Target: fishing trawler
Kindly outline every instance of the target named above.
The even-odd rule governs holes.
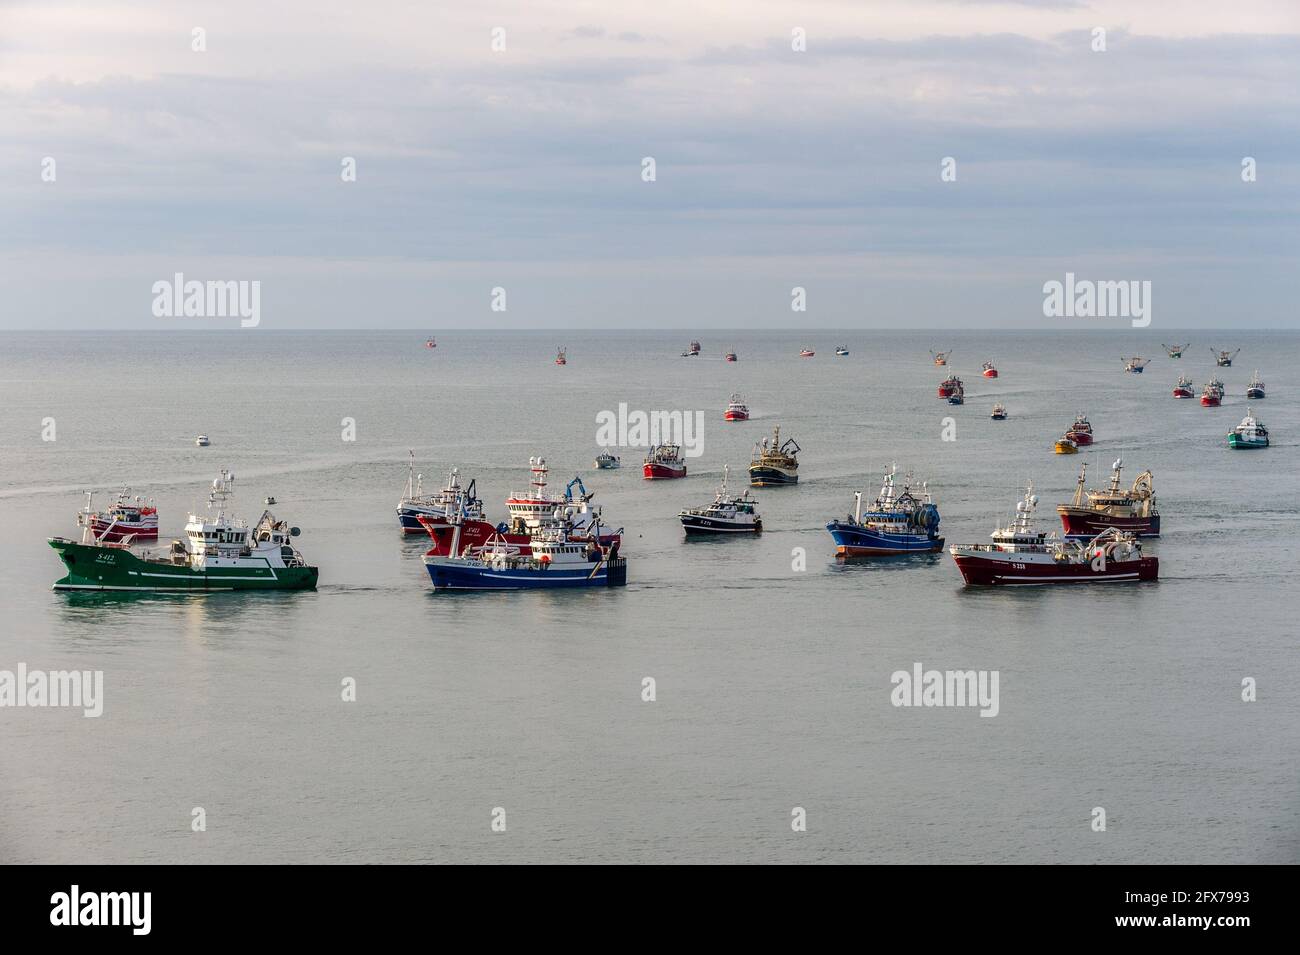
[[[555,365],[567,365],[567,354],[564,348],[557,349],[557,355],[554,361]]]
[[[1263,400],[1266,396],[1265,387],[1265,383],[1260,379],[1258,370],[1255,370],[1254,374],[1251,380],[1248,384],[1246,392],[1246,398],[1253,400]]]
[[[798,444],[791,438],[781,441],[779,426],[775,426],[771,443],[765,438],[755,445],[749,469],[750,485],[756,487],[792,485],[798,482],[798,467],[797,454],[801,450]]]
[[[1173,397],[1179,399],[1190,399],[1194,397],[1194,382],[1181,374],[1173,389]]]
[[[997,370],[993,363],[987,361],[982,364],[982,376],[991,379],[996,379],[999,375]]]
[[[1063,436],[1054,443],[1054,454],[1077,454],[1079,450],[1078,443],[1067,435]]]
[[[621,468],[621,458],[607,451],[598,454],[594,460],[594,464],[597,469],[604,470],[617,469]]]
[[[1149,470],[1139,474],[1128,490],[1121,489],[1120,482],[1123,463],[1121,458],[1114,462],[1109,486],[1103,490],[1085,490],[1087,463],[1081,467],[1074,496],[1071,502],[1057,507],[1066,537],[1092,537],[1106,529],[1113,528],[1142,537],[1160,537],[1160,518],[1153,489],[1153,476]]]
[[[198,434],[195,439],[195,445],[199,447],[205,447],[210,446],[210,438],[205,434]]]
[[[838,345],[835,350],[835,355],[838,357],[844,357],[850,355],[849,349],[843,345]]]
[[[750,416],[749,409],[738,394],[734,393],[730,396],[728,405],[724,412],[724,420],[729,421],[742,421],[749,420]]]
[[[1237,427],[1227,435],[1228,444],[1231,449],[1254,449],[1267,448],[1269,444],[1269,437],[1267,428],[1253,416],[1252,412],[1248,409],[1247,415]]]
[[[735,363],[738,359],[737,355],[734,351],[730,351],[725,354],[724,358],[726,362]]]
[[[1148,359],[1137,357],[1122,359],[1125,363],[1124,371],[1128,373],[1143,373],[1146,365],[1150,363]]]
[[[948,399],[956,392],[960,390],[964,393],[964,386],[962,380],[957,376],[951,374],[938,385],[938,397],[942,399]]]
[[[1008,413],[1005,405],[998,403],[993,406],[991,417],[992,420],[1006,420],[1008,416]]]
[[[688,468],[682,456],[680,446],[664,444],[651,447],[643,462],[643,475],[645,480],[655,480],[685,478]]]
[[[422,474],[414,473],[414,454],[412,449],[408,466],[408,479],[405,490],[396,509],[402,534],[418,534],[424,532],[420,517],[444,518],[448,515],[449,509],[460,499],[462,490],[459,481],[457,468],[452,468],[449,472],[446,484],[442,489],[432,494],[424,494],[422,487]],[[470,507],[475,516],[482,518],[482,505],[475,495],[475,482],[471,481],[467,494]]]
[[[87,492],[85,506],[78,516],[77,525],[89,531],[94,540],[104,543],[129,543],[158,540],[159,522],[156,508],[139,496],[132,498],[128,487],[123,487],[113,504],[102,512],[93,509],[93,492]]]
[[[964,405],[964,387],[959,379],[957,384],[949,393],[947,400],[950,405]]]
[[[1215,359],[1216,365],[1220,367],[1230,367],[1235,357],[1240,352],[1240,348],[1230,352],[1227,350],[1218,350],[1211,348],[1211,352]]]
[[[1077,414],[1074,423],[1065,431],[1065,437],[1071,439],[1077,446],[1088,446],[1093,444],[1094,436],[1091,424],[1084,414]]]
[[[829,522],[826,526],[837,546],[837,555],[849,557],[941,552],[945,540],[938,533],[940,515],[924,482],[917,491],[909,477],[904,480],[902,491],[896,491],[894,479],[898,468],[894,465],[886,473],[880,493],[866,513],[862,512],[862,491],[854,494],[854,512],[843,520]]]
[[[751,499],[747,488],[739,497],[730,495],[727,488],[729,468],[724,465],[724,476],[713,503],[703,508],[685,509],[679,512],[679,518],[686,534],[759,533],[762,529],[762,521],[756,510],[756,502]]]
[[[1184,351],[1191,344],[1176,345],[1170,346],[1162,343],[1161,347],[1165,349],[1169,358],[1174,359],[1178,359],[1182,357]]]
[[[580,532],[568,523],[540,527],[531,535],[528,553],[524,553],[496,534],[481,546],[462,548],[460,518],[455,516],[451,525],[452,537],[447,554],[427,553],[423,559],[434,590],[493,590],[558,589],[622,586],[626,584],[626,559],[618,556],[622,530],[613,534],[614,542],[606,545],[599,542],[606,537],[598,518],[588,532]]]
[[[941,352],[930,351],[932,357],[933,363],[936,366],[942,367],[947,365],[951,351]]]
[[[1202,406],[1209,407],[1216,407],[1221,405],[1225,391],[1224,386],[1222,381],[1216,378],[1212,378],[1205,386],[1202,392],[1200,401]]]
[[[205,515],[190,514],[183,539],[173,541],[169,550],[133,552],[123,543],[111,543],[95,538],[89,526],[85,526],[81,543],[57,537],[48,540],[66,567],[67,574],[53,585],[56,590],[192,592],[197,591],[315,589],[319,569],[309,566],[290,541],[301,532],[265,511],[253,527],[229,514],[235,476],[224,468],[212,484]]]
[[[1110,528],[1085,541],[1064,539],[1037,529],[1033,513],[1038,500],[1030,484],[1023,500],[1017,503],[1015,519],[1009,526],[997,528],[991,535],[992,544],[952,545],[949,550],[967,585],[1040,585],[1072,583],[1145,581],[1158,579],[1158,558],[1142,556],[1140,542],[1132,535]]]
[[[682,357],[699,357],[702,349],[700,341],[691,341],[687,350],[682,353]]]
[[[800,358],[809,358],[814,357],[815,353],[812,349],[806,347],[800,350]]]
[[[437,347],[435,339],[432,336],[425,341],[425,347],[429,349],[433,349]]]

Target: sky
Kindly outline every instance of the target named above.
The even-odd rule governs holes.
[[[1300,3],[1295,0],[812,0],[432,2],[0,1],[0,329],[237,328],[238,317],[155,315],[155,282],[259,282],[259,328],[984,328],[1127,328],[1128,317],[1046,317],[1044,283],[1066,279],[1151,282],[1151,327],[1300,327]],[[807,310],[792,311],[795,287]]]

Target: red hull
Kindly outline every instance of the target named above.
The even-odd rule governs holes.
[[[990,370],[986,370],[982,373],[985,378],[995,379],[998,378],[998,371],[991,369]]]
[[[945,399],[951,397],[956,391],[956,387],[948,387],[941,384],[938,388],[938,398]]]
[[[454,526],[423,516],[420,521],[434,543],[425,556],[451,556],[451,543],[454,532]],[[461,528],[460,547],[462,551],[467,547],[482,547],[498,532],[488,521],[472,520],[464,523]],[[501,536],[507,544],[518,548],[521,555],[531,556],[531,535],[507,532]],[[621,534],[603,534],[600,542],[606,546],[621,542]]]
[[[1085,446],[1093,444],[1093,437],[1090,433],[1068,431],[1065,436],[1071,439],[1079,446]]]
[[[1202,396],[1201,401],[1201,405],[1208,407],[1215,407],[1221,405],[1221,399],[1207,396]]]
[[[1014,562],[966,555],[954,555],[954,559],[967,585],[990,586],[1025,586],[1073,583],[1146,581],[1158,579],[1158,558],[1147,557],[1121,562],[1108,562],[1104,570],[1094,570],[1090,562],[1075,564],[1049,564],[1021,563],[1018,567]]]
[[[740,421],[749,420],[749,413],[733,412],[724,412],[724,420],[731,421]]]
[[[1160,537],[1160,523],[1159,516],[1141,518],[1135,517],[1115,517],[1103,514],[1088,514],[1060,513],[1064,530],[1067,535],[1093,537],[1110,528],[1114,528],[1143,537]]]
[[[90,526],[97,539],[110,543],[119,542],[128,537],[132,537],[136,540],[157,540],[159,532],[157,525],[134,528],[118,524],[109,532],[110,522],[93,521]]]
[[[643,467],[644,479],[651,480],[683,478],[687,475],[685,463],[672,467],[657,463],[646,463]]]
[[[1173,397],[1181,399],[1190,399],[1194,397],[1193,391],[1186,389],[1175,389],[1173,392]]]

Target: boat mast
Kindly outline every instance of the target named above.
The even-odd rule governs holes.
[[[1073,506],[1078,507],[1083,506],[1083,499],[1085,492],[1086,469],[1087,465],[1084,461],[1077,481],[1076,492],[1072,502]]]

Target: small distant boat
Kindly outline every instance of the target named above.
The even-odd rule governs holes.
[[[964,405],[964,388],[959,382],[957,386],[949,395],[947,400],[950,405]]]
[[[991,415],[991,420],[1006,420],[1008,416],[1006,407],[1002,404],[999,403],[994,405]]]
[[[264,504],[269,506],[274,505],[278,502],[274,496],[267,496],[264,500]]]
[[[89,531],[90,540],[96,543],[132,543],[145,540],[157,541],[159,522],[156,508],[137,496],[132,500],[129,487],[123,487],[115,501],[107,510],[101,512],[93,510],[93,492],[87,492],[85,508],[78,514],[78,526],[83,527],[83,536]]]
[[[849,356],[849,349],[845,345],[841,345],[836,347],[835,352],[835,356],[839,357]]]
[[[1184,351],[1191,344],[1176,345],[1170,346],[1162,343],[1162,347],[1166,350],[1168,357],[1172,359],[1177,359],[1181,358]]]
[[[1268,430],[1248,409],[1248,413],[1241,423],[1232,431],[1227,434],[1228,446],[1233,449],[1254,449],[1267,448],[1269,444]]]
[[[1124,370],[1128,373],[1143,373],[1146,366],[1150,361],[1147,359],[1136,357],[1124,359],[1125,365]]]
[[[954,393],[961,391],[964,395],[964,387],[961,379],[952,374],[938,385],[938,397],[942,399],[950,398]]]
[[[1178,380],[1173,389],[1173,397],[1180,399],[1190,399],[1194,397],[1194,383],[1184,375],[1180,375]]]
[[[558,365],[567,365],[567,357],[566,350],[563,348],[558,349],[554,364]]]
[[[649,449],[643,464],[643,474],[645,480],[658,480],[684,478],[688,472],[679,445],[658,445]]]
[[[842,520],[829,522],[826,526],[837,546],[837,554],[845,557],[939,552],[943,549],[944,539],[939,534],[940,515],[924,482],[917,490],[909,479],[905,479],[901,492],[896,492],[894,478],[897,470],[895,465],[886,473],[881,491],[867,513],[862,513],[862,492],[854,492],[855,512]]]
[[[800,357],[805,358],[812,358],[815,354],[814,350],[804,347],[800,353]]]
[[[1260,400],[1265,399],[1266,395],[1265,390],[1265,383],[1260,379],[1258,370],[1256,370],[1251,380],[1248,384],[1246,392],[1246,398],[1253,400]]]
[[[1240,347],[1235,351],[1230,352],[1226,350],[1218,350],[1211,348],[1212,355],[1214,356],[1217,366],[1222,367],[1230,367],[1235,357],[1240,351]]]
[[[429,349],[433,349],[437,347],[435,339],[432,336],[425,341],[425,347]]]
[[[728,405],[724,413],[724,420],[729,421],[740,421],[749,420],[750,414],[749,409],[738,394],[733,393],[730,397]]]
[[[725,354],[724,359],[728,362],[735,362],[738,360],[737,355],[734,351],[730,351]]]
[[[947,365],[951,351],[939,352],[930,351],[932,357],[933,363],[936,366],[942,367]]]
[[[1092,427],[1086,416],[1082,414],[1077,414],[1075,421],[1065,433],[1065,437],[1070,438],[1077,446],[1087,446],[1093,444],[1094,436]]]
[[[1216,378],[1212,378],[1204,387],[1201,398],[1201,405],[1207,407],[1215,407],[1220,406],[1225,392],[1224,386],[1222,381]]]
[[[594,461],[596,468],[604,470],[621,468],[621,458],[606,451],[597,455]]]
[[[1037,585],[1100,582],[1146,581],[1158,579],[1158,558],[1142,556],[1141,545],[1135,536],[1110,528],[1087,541],[1065,539],[1036,529],[1033,513],[1038,500],[1030,485],[1023,500],[1017,504],[1013,524],[993,531],[991,544],[953,545],[949,550],[967,585]]]
[[[201,434],[196,437],[194,442],[196,446],[205,447],[210,446],[210,441],[207,435]]]
[[[779,426],[775,426],[771,443],[765,438],[754,446],[749,469],[750,485],[757,487],[792,485],[798,483],[798,466],[797,455],[801,448],[791,437],[781,442]]]
[[[994,379],[998,378],[998,372],[995,366],[991,362],[987,361],[982,364],[982,374],[984,378]]]
[[[1078,442],[1066,435],[1056,441],[1054,445],[1054,454],[1078,454]]]
[[[678,515],[686,534],[758,533],[762,531],[762,521],[756,510],[756,502],[750,498],[748,488],[738,497],[729,495],[727,489],[728,467],[724,465],[724,476],[713,503],[706,507],[681,510]]]
[[[702,347],[700,342],[692,339],[687,351],[682,354],[686,357],[698,357],[701,353]]]

